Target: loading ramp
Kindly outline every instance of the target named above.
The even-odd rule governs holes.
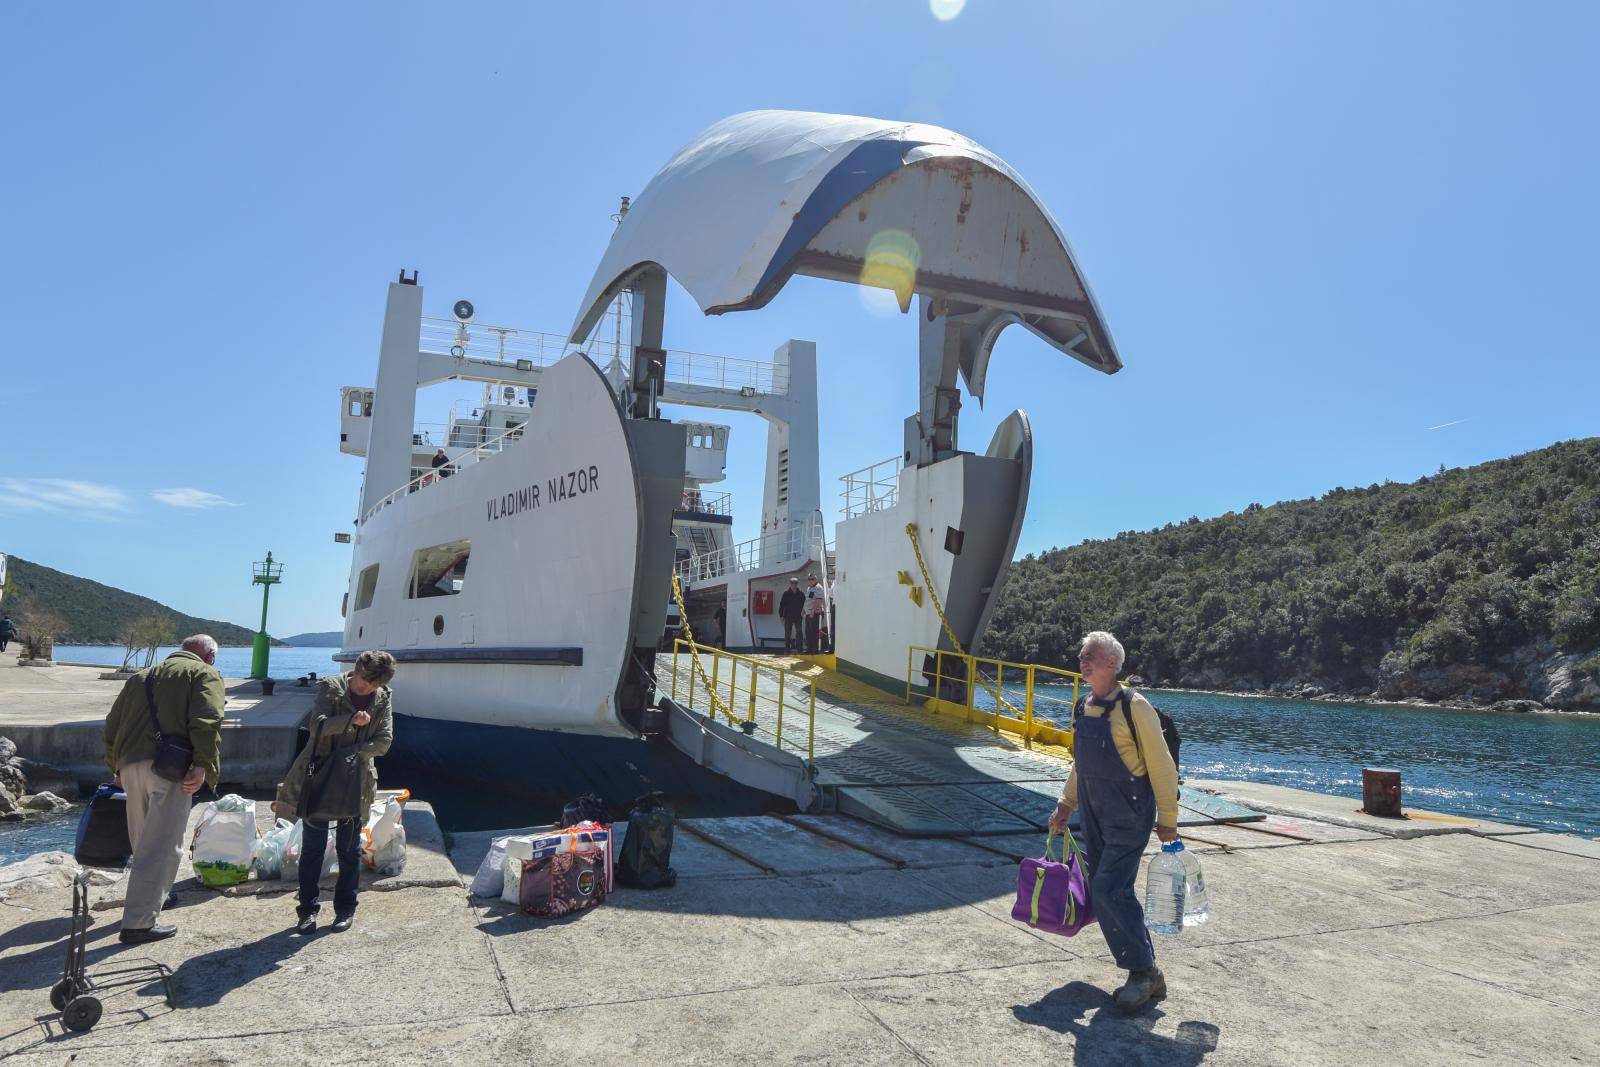
[[[699,762],[754,787],[795,799],[801,810],[849,815],[908,837],[962,837],[1044,831],[1071,768],[1067,749],[1057,744],[1026,745],[987,726],[916,706],[830,668],[827,657],[736,655],[697,646],[703,677],[689,660],[686,647],[671,660],[658,661],[657,677],[672,723],[668,733],[677,746]],[[1208,794],[1180,789],[1180,827],[1260,820],[1260,813]],[[715,707],[706,695],[714,678],[718,700]],[[782,699],[788,720],[772,713]]]

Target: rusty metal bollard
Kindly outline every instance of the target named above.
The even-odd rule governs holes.
[[[1378,768],[1364,768],[1362,773],[1363,783],[1363,811],[1370,815],[1396,817],[1403,817],[1401,802],[1401,775],[1398,770]]]

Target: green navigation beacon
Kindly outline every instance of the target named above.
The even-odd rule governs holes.
[[[267,610],[271,586],[280,582],[283,565],[273,561],[272,553],[268,551],[265,562],[254,562],[252,584],[263,586],[263,604],[260,630],[255,636],[253,642],[252,669],[249,678],[254,679],[264,679],[268,677],[270,641],[267,631]]]

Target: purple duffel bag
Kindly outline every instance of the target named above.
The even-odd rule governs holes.
[[[1051,853],[1056,837],[1053,833],[1047,836],[1044,858],[1022,860],[1019,871],[1017,896],[1011,916],[1035,929],[1070,937],[1096,921],[1084,860],[1075,840],[1070,832],[1065,835],[1067,853],[1064,864],[1052,858]]]

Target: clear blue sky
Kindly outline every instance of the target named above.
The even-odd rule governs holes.
[[[349,551],[331,542],[355,511],[360,461],[337,453],[337,388],[373,381],[385,287],[401,266],[420,269],[430,314],[468,296],[484,321],[563,331],[612,228],[608,215],[701,127],[738,110],[783,107],[931,121],[967,134],[1011,161],[1067,230],[1108,317],[1127,369],[1103,378],[1013,330],[995,353],[987,410],[964,413],[963,443],[981,450],[997,420],[1019,405],[1032,413],[1038,456],[1024,551],[1484,460],[1594,433],[1600,370],[1593,313],[1600,284],[1600,152],[1595,135],[1600,6],[1587,3],[1131,4],[974,0],[944,23],[920,0],[793,4],[8,4],[0,14],[0,99],[7,158],[0,177],[0,550],[153,596],[184,611],[253,625],[259,606],[248,565],[270,548],[287,566],[270,627],[278,634],[337,627]],[[852,287],[799,279],[763,312],[705,320],[681,292],[667,323],[670,346],[761,357],[790,335],[817,341],[823,382],[823,482],[898,451],[901,419],[915,408],[915,324],[865,310]],[[764,435],[751,420],[730,418],[744,451],[729,466],[743,537],[754,533]]]

